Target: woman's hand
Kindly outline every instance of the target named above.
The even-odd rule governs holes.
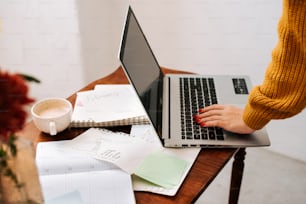
[[[204,127],[219,127],[231,132],[234,132],[242,134],[246,134],[253,133],[255,130],[252,129],[245,124],[242,118],[243,113],[243,109],[234,106],[228,105],[221,105],[215,104],[217,105],[213,105],[203,108],[199,109],[199,114],[195,115],[194,116],[194,120],[200,125]]]

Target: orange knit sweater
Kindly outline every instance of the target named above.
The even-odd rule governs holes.
[[[278,43],[272,53],[272,59],[266,71],[265,77],[262,85],[256,87],[250,92],[249,101],[244,110],[243,119],[247,125],[253,129],[259,129],[266,125],[270,120],[287,118],[297,114],[305,108],[306,104],[306,0],[283,0],[283,10],[278,27]]]

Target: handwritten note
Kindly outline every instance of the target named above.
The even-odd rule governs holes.
[[[159,137],[156,133],[153,126],[151,125],[133,125],[130,132],[130,136],[132,137],[136,137],[146,141],[146,142],[159,145],[162,146],[161,141]]]
[[[133,174],[136,168],[145,157],[155,150],[162,147],[159,145],[153,144],[149,144],[145,141],[141,139],[133,137],[126,136],[121,134],[115,134],[111,135],[101,135],[102,141],[100,147],[95,156],[96,159],[98,159],[114,163],[119,167],[128,173]]]
[[[96,153],[99,149],[103,140],[103,136],[108,135],[112,136],[114,134],[113,132],[106,129],[100,128],[90,128],[84,132],[77,137],[71,140],[65,144],[66,148],[70,148],[91,156],[95,155]],[[122,133],[117,133],[115,134],[120,134],[125,136],[129,136],[128,134]]]
[[[101,85],[94,90],[79,92],[77,93],[77,97],[72,117],[72,121],[91,121],[98,122],[113,121],[122,119],[146,116],[146,114],[137,96],[132,91],[130,85]]]

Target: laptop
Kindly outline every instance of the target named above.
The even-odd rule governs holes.
[[[166,147],[237,147],[268,146],[270,143],[266,130],[262,129],[251,134],[243,135],[226,131],[220,128],[214,127],[210,128],[201,126],[193,121],[193,115],[197,113],[199,108],[213,104],[231,104],[243,107],[247,101],[249,91],[252,86],[248,76],[211,75],[179,74],[163,74],[157,60],[152,51],[149,44],[131,7],[129,6],[127,14],[122,37],[119,55],[119,59],[126,74],[130,82],[133,86],[154,128],[162,143]]]

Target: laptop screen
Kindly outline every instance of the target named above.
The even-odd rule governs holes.
[[[151,121],[157,130],[161,130],[162,106],[162,73],[158,63],[154,55],[132,10],[130,6],[128,12],[128,13],[123,34],[121,45],[119,58],[131,83],[133,84],[140,99]]]

